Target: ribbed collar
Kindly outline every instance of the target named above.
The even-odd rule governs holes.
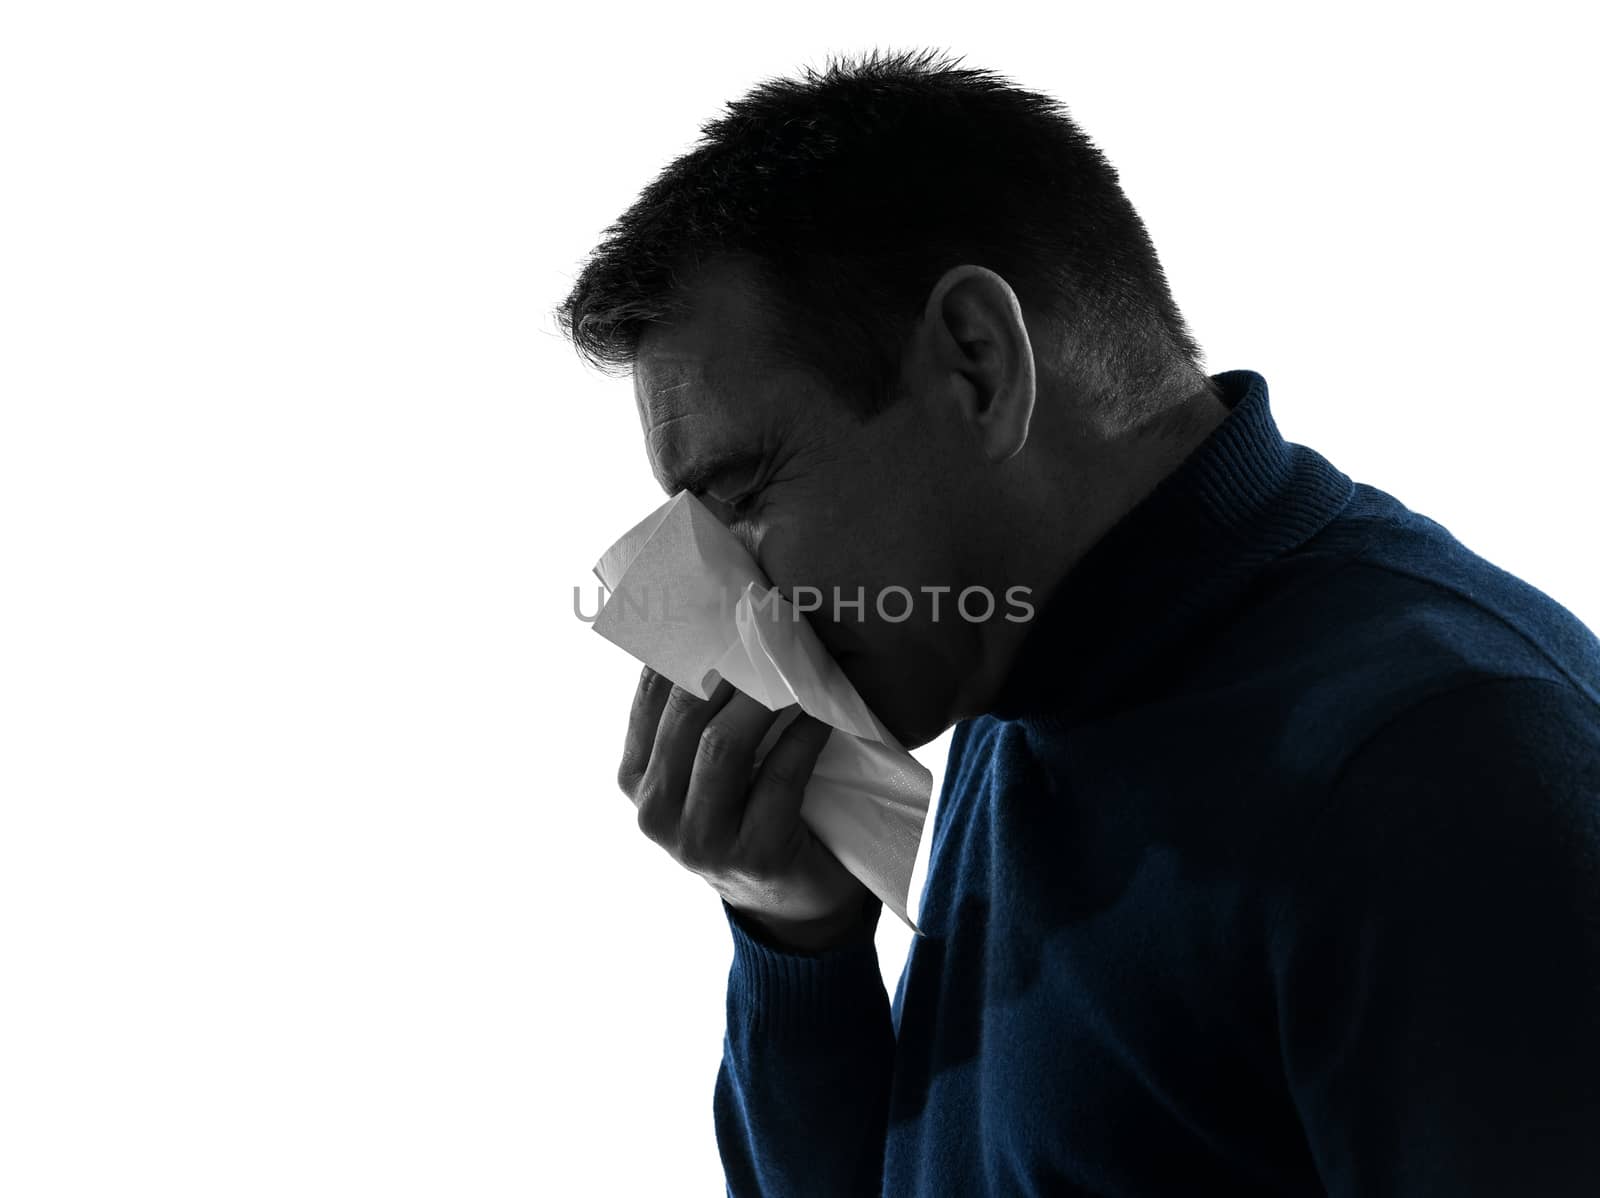
[[[1204,441],[1078,560],[1036,614],[1015,664],[989,714],[1056,727],[1111,709],[1147,690],[1176,650],[1237,600],[1262,566],[1316,534],[1346,506],[1354,491],[1352,479],[1311,449],[1283,440],[1271,412],[1266,379],[1254,370],[1232,370],[1213,375],[1231,412]]]

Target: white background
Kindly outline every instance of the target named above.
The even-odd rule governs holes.
[[[572,594],[601,550],[661,498],[647,470],[628,383],[587,370],[549,317],[599,233],[731,97],[834,52],[935,46],[1060,97],[1118,168],[1214,371],[1245,366],[1265,374],[1282,432],[1393,494],[1600,627],[1595,559],[1596,85],[1583,5],[963,5],[611,6],[320,3],[10,5],[0,21],[0,638],[0,1191],[8,1195],[464,1195],[721,1193],[710,1111],[731,942],[714,894],[641,837],[613,777],[637,665],[572,616]],[[879,949],[892,987],[907,937],[886,914]]]

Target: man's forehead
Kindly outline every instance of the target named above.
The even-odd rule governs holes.
[[[708,365],[703,359],[688,355],[667,355],[658,353],[642,354],[636,359],[633,374],[634,393],[642,428],[652,447],[661,439],[676,440],[692,432],[692,426],[708,422],[716,423],[724,406]]]
[[[641,417],[647,427],[705,406],[707,402],[707,393],[711,388],[705,363],[690,356],[667,356],[658,353],[647,356],[641,355],[635,364],[633,374],[634,389]]]
[[[693,355],[641,354],[634,367],[634,387],[652,471],[667,493],[700,485],[713,465],[744,453],[762,440],[752,404],[736,404],[716,379],[716,372],[705,359]]]
[[[690,287],[686,303],[670,322],[649,324],[642,330],[634,362],[634,384],[642,421],[647,425],[692,411],[728,411],[748,408],[752,393],[763,390],[767,344],[761,330],[768,326],[750,264],[724,257],[702,268]]]

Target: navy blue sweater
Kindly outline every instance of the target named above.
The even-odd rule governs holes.
[[[1215,431],[1077,563],[1040,613],[993,711],[956,726],[935,826],[920,922],[891,1007],[871,940],[822,953],[779,952],[724,904],[733,936],[724,1057],[714,1092],[715,1131],[732,1195],[1287,1195],[1595,1198],[1600,1192],[1600,641],[1559,603],[1468,550],[1442,526],[1279,435],[1258,372],[1218,373],[1231,413]]]

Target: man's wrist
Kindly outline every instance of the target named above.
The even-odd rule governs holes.
[[[745,913],[746,918],[775,949],[794,952],[822,952],[868,942],[874,939],[877,920],[882,905],[881,900],[869,893],[859,907],[829,918],[807,921],[783,921]]]

